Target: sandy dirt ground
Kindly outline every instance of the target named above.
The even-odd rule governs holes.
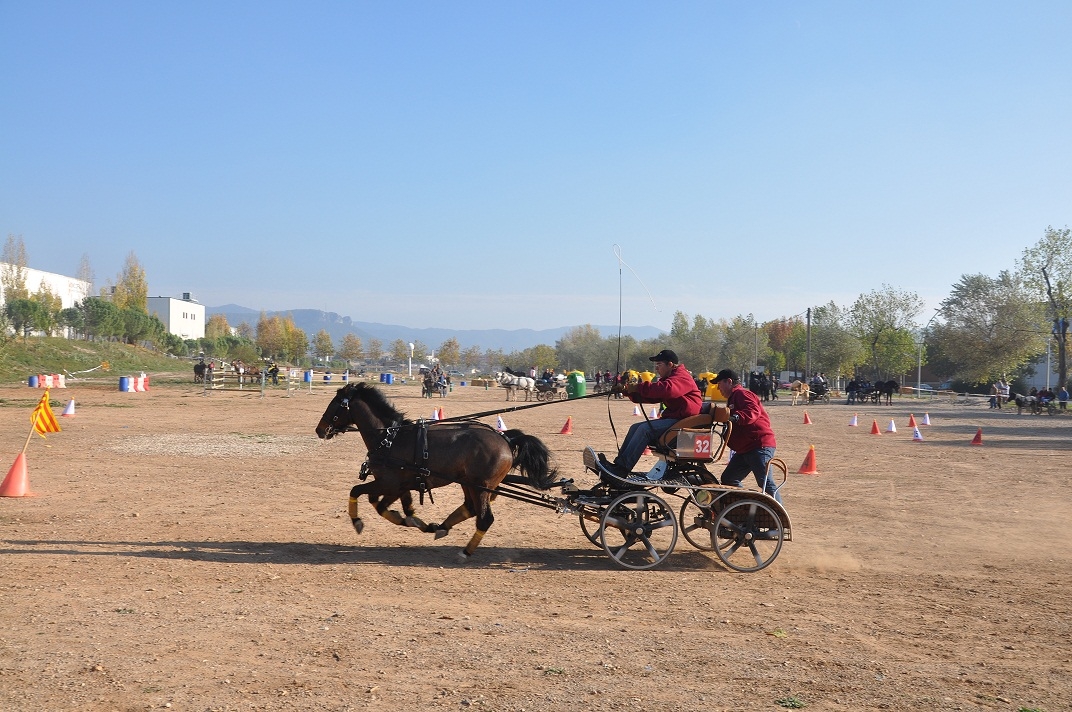
[[[583,537],[576,518],[512,501],[495,502],[496,522],[470,563],[458,562],[473,525],[465,522],[444,539],[392,525],[364,507],[367,527],[358,537],[344,510],[365,451],[356,433],[322,444],[312,432],[333,391],[294,394],[204,393],[196,386],[155,386],[148,393],[120,393],[109,380],[52,391],[57,414],[74,398],[75,417],[59,419],[64,432],[30,442],[27,458],[34,497],[0,499],[0,710],[339,710],[366,709],[611,710],[1046,710],[1072,710],[1072,507],[1069,503],[1072,416],[1034,416],[942,401],[899,400],[892,406],[834,404],[791,407],[786,397],[769,405],[781,456],[795,473],[814,444],[820,475],[791,477],[783,491],[795,534],[771,567],[753,574],[734,573],[681,538],[664,568],[624,571]],[[621,433],[635,420],[629,402],[589,399],[506,413],[506,425],[537,435],[551,448],[562,473],[588,486],[579,454],[585,445],[614,451],[608,411]],[[503,390],[459,386],[446,399],[422,400],[415,385],[384,386],[398,408],[417,418],[441,406],[448,417],[505,406]],[[21,449],[39,390],[0,386],[5,469]],[[461,502],[461,490],[451,486],[421,508],[426,520],[438,521]],[[913,442],[908,416],[933,423],[920,429],[924,442]],[[870,435],[873,419],[883,432],[892,418],[899,432]],[[558,434],[569,415],[574,434]],[[984,445],[969,445],[980,426]]]

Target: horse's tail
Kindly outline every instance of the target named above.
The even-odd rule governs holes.
[[[546,446],[535,436],[524,434],[521,430],[515,429],[505,430],[503,434],[510,447],[514,457],[513,464],[529,481],[535,487],[542,490],[549,489],[551,485],[557,478],[558,474],[557,469],[550,465],[550,453]]]

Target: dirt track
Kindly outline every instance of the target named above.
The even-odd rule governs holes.
[[[60,418],[64,432],[31,442],[27,457],[34,498],[0,499],[0,565],[3,571],[0,646],[0,708],[7,710],[461,709],[518,710],[776,710],[800,701],[815,710],[1072,710],[1072,511],[1068,493],[1072,416],[1016,416],[1015,411],[902,400],[891,406],[808,406],[812,426],[784,399],[770,405],[781,456],[795,472],[814,443],[821,475],[792,477],[784,492],[795,534],[772,567],[755,574],[734,574],[681,539],[665,569],[623,572],[582,536],[576,519],[508,500],[495,502],[496,521],[471,563],[459,565],[457,553],[472,533],[468,522],[441,541],[370,516],[359,538],[345,515],[346,496],[365,452],[356,434],[322,445],[312,432],[330,393],[266,397],[174,387],[127,395],[104,383],[53,391],[53,402],[77,401],[75,418]],[[537,435],[553,449],[563,474],[580,477],[582,446],[614,450],[606,400],[591,399],[505,414],[507,425]],[[415,418],[441,405],[448,416],[505,406],[502,391],[459,387],[447,399],[421,400],[416,386],[386,386],[396,405]],[[1,387],[5,470],[23,445],[38,390]],[[460,490],[442,489],[421,511],[433,522],[460,503]],[[633,420],[630,403],[609,403],[620,435]],[[932,421],[915,444],[906,419],[927,411]],[[873,418],[884,429],[895,418],[898,434],[869,435]],[[567,416],[573,416],[574,435],[557,434]],[[984,446],[968,445],[982,426]]]

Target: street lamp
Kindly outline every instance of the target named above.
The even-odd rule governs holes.
[[[926,332],[933,320],[939,315],[941,311],[940,309],[936,309],[935,314],[930,318],[921,331],[917,363],[917,380],[916,397],[918,400],[921,396],[921,371],[922,351],[925,341]]]
[[[412,360],[414,349],[414,345],[411,341],[408,345],[409,350],[408,369],[408,377],[412,378]]]

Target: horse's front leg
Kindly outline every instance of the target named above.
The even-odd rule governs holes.
[[[382,493],[382,489],[380,484],[375,480],[363,484],[354,486],[351,490],[348,502],[348,515],[350,516],[353,527],[358,534],[362,533],[364,526],[363,520],[359,517],[358,503],[359,497],[363,495],[367,495],[371,504],[378,507],[378,502]]]
[[[413,502],[412,494],[408,489],[401,494],[401,502],[405,516],[403,523],[407,526],[417,528],[426,533],[431,533],[436,531],[439,525],[425,523],[420,517],[416,516],[416,511]]]

